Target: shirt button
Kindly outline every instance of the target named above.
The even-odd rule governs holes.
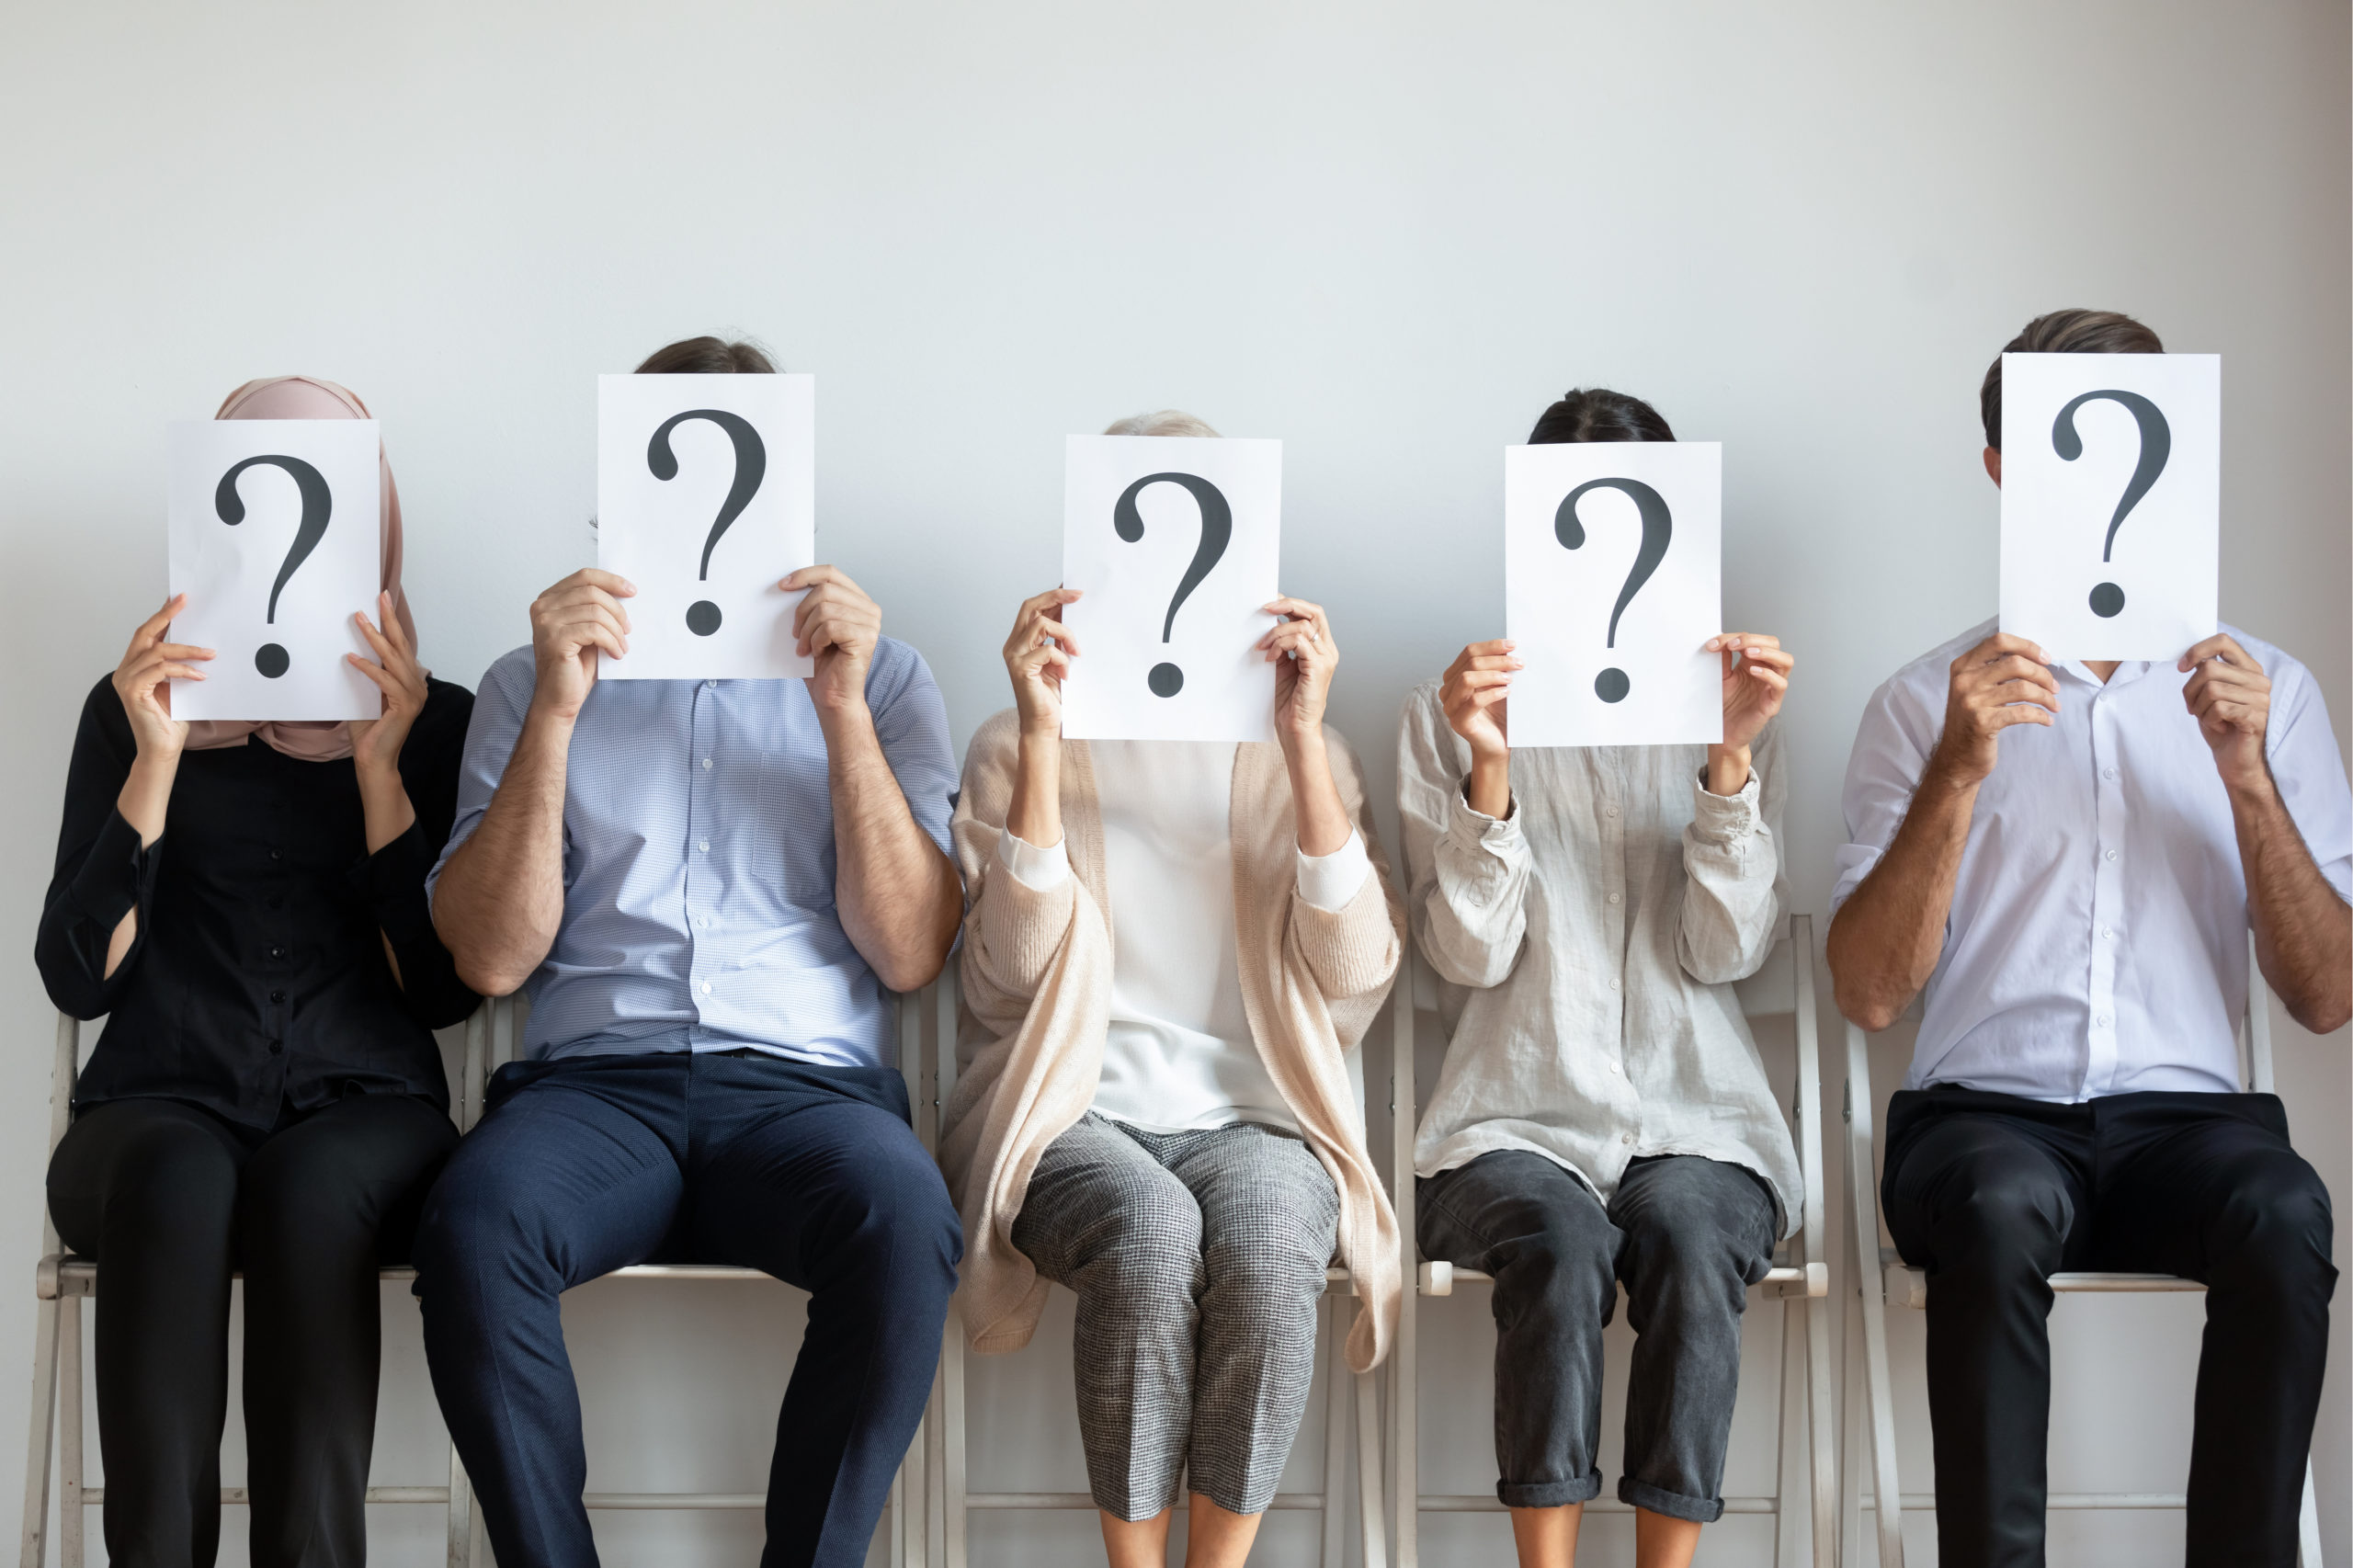
[[[1634,1136],[1631,1133],[1622,1134],[1620,1141],[1622,1145],[1631,1146],[1634,1142]]]
[[[1614,804],[1605,808],[1605,817],[1615,818],[1620,814],[1619,809]]]
[[[711,983],[707,981],[700,983],[700,991],[702,994],[707,995],[711,994],[712,989]]]
[[[2114,940],[2116,934],[2113,928],[2107,928],[2102,933],[2103,938]]]
[[[2105,851],[2105,858],[2111,863],[2119,858],[2119,852],[2112,847]]]
[[[2103,769],[2102,775],[2105,779],[2113,780],[2118,777],[2118,770],[2113,767],[2108,767]]]
[[[1608,1071],[1614,1075],[1621,1074],[1620,1063],[1611,1060],[1607,1065]]]
[[[716,689],[716,680],[707,680],[703,683],[705,691],[711,691]]]
[[[268,851],[268,858],[271,861],[275,862],[282,860],[282,853],[278,850],[274,848]]]
[[[710,849],[710,841],[706,838],[699,841],[698,846],[699,851],[707,854]]]
[[[1608,981],[1609,990],[1618,991],[1621,989],[1621,983],[1620,980],[1614,977]]]
[[[282,958],[285,950],[280,947],[272,947],[269,950],[269,957],[274,960]]]
[[[269,994],[269,1001],[274,1004],[282,1004],[286,999],[286,993],[281,990],[273,990]]]
[[[714,767],[713,759],[707,757],[702,760],[701,766],[706,770],[710,770]]]
[[[283,1040],[274,1040],[269,1044],[269,1053],[273,1055],[281,1055],[284,1051]]]

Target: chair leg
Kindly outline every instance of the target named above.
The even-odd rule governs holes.
[[[1809,1472],[1813,1506],[1813,1555],[1815,1568],[1836,1568],[1840,1562],[1837,1509],[1838,1470],[1835,1446],[1836,1413],[1833,1401],[1829,1321],[1832,1301],[1827,1298],[1807,1298],[1801,1302],[1806,1334],[1805,1358],[1809,1390],[1807,1427],[1811,1449]]]
[[[61,1293],[60,1358],[61,1401],[58,1424],[61,1467],[59,1540],[61,1568],[84,1568],[85,1537],[85,1511],[83,1496],[85,1458],[83,1346],[82,1296]]]
[[[1381,1437],[1380,1392],[1376,1372],[1354,1374],[1357,1389],[1359,1509],[1364,1568],[1387,1568],[1388,1551],[1384,1528],[1385,1511],[1381,1487],[1383,1469]]]
[[[1319,1328],[1329,1346],[1325,1367],[1326,1391],[1324,1428],[1321,1562],[1324,1568],[1342,1568],[1345,1547],[1345,1483],[1347,1433],[1344,1413],[1351,1374],[1346,1364],[1342,1299],[1327,1290],[1318,1304]]]
[[[471,1568],[472,1553],[472,1503],[470,1483],[453,1438],[450,1445],[448,1484],[449,1497],[446,1528],[446,1558],[448,1568]]]
[[[943,1358],[927,1401],[925,1434],[926,1460],[923,1517],[924,1562],[928,1563],[938,1555],[944,1557],[944,1472],[945,1467],[944,1418],[945,1358],[943,1344]]]
[[[964,1370],[965,1346],[959,1315],[952,1307],[944,1331],[942,1358],[942,1425],[945,1453],[943,1471],[944,1525],[943,1544],[945,1568],[967,1568],[967,1443]]]
[[[1886,1341],[1883,1275],[1874,1251],[1859,1302],[1861,1312],[1865,1364],[1864,1390],[1869,1404],[1874,1487],[1878,1497],[1876,1522],[1881,1568],[1903,1568],[1902,1502],[1893,1426],[1892,1378]]]
[[[2308,1457],[2300,1510],[2299,1533],[2299,1568],[2325,1568],[2313,1470]]]
[[[1804,1345],[1801,1315],[1804,1297],[1784,1297],[1779,1300],[1782,1319],[1778,1436],[1776,1453],[1776,1512],[1775,1568],[1795,1568],[1799,1561],[1802,1499],[1801,1467],[1808,1449],[1803,1420],[1806,1390],[1802,1366]]]
[[[1842,1335],[1843,1411],[1842,1415],[1840,1481],[1842,1517],[1839,1537],[1842,1562],[1860,1562],[1862,1533],[1860,1506],[1861,1480],[1867,1439],[1864,1431],[1860,1313],[1863,1310],[1859,1282],[1855,1292],[1847,1299]]]
[[[1417,1384],[1418,1316],[1420,1303],[1415,1267],[1409,1249],[1396,1339],[1388,1360],[1390,1385],[1388,1476],[1394,1524],[1395,1568],[1418,1568],[1418,1517],[1419,1507]]]
[[[58,1378],[59,1329],[63,1302],[57,1299],[36,1301],[36,1341],[33,1355],[25,1498],[21,1519],[19,1568],[45,1568],[49,1485],[53,1453],[52,1428]]]

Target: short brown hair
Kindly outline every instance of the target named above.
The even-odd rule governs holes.
[[[2122,312],[2075,308],[2049,312],[2034,319],[2005,347],[2002,353],[2164,353],[2164,345],[2153,329]],[[1981,386],[1981,413],[1987,446],[2001,450],[2002,397],[2002,359],[1996,355]]]
[[[675,342],[654,352],[639,366],[635,373],[660,374],[775,373],[775,367],[763,349],[749,341],[727,341],[715,336],[702,335]]]
[[[1542,413],[1528,439],[1528,444],[1654,441],[1673,442],[1676,438],[1666,421],[1648,403],[1628,394],[1598,387],[1572,389]]]

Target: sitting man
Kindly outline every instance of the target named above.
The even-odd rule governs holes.
[[[434,920],[461,974],[483,995],[530,990],[526,1057],[496,1074],[483,1122],[460,1145],[430,1196],[415,1255],[433,1382],[501,1562],[512,1568],[573,1568],[593,1562],[581,1415],[559,1319],[561,1292],[621,1267],[651,1260],[751,1266],[811,1292],[805,1337],[779,1415],[767,1493],[766,1568],[859,1565],[927,1397],[961,1247],[960,1223],[936,1165],[912,1132],[885,990],[915,990],[940,972],[962,915],[959,878],[945,850],[956,770],[942,699],[921,656],[879,633],[878,607],[832,566],[797,571],[781,587],[807,590],[793,624],[813,679],[597,681],[598,656],[627,657],[631,585],[595,569],[574,573],[532,605],[532,645],[502,657],[485,675],[466,747],[457,824],[433,888]],[[663,349],[641,371],[771,371],[758,350],[705,337]]]
[[[1883,1189],[1888,1225],[1904,1259],[1929,1274],[1927,1354],[1943,1568],[2043,1563],[2051,1275],[2061,1270],[2150,1271],[2188,1277],[2209,1286],[2188,1494],[2188,1562],[2293,1564],[2301,1490],[2322,1382],[2334,1280],[2330,1198],[2313,1169],[2293,1151],[2279,1098],[2242,1092],[2234,1028],[2247,1003],[2249,925],[2263,973],[2300,1024],[2324,1033],[2353,1017],[2353,804],[2323,699],[2310,672],[2283,652],[2228,627],[2165,664],[2048,661],[2040,647],[1985,624],[1908,665],[1872,696],[1844,785],[1847,829],[1827,947],[1841,1011],[1868,1030],[1888,1028],[1918,994],[1926,1003],[1912,1068],[1888,1112]],[[2006,352],[2163,352],[2152,330],[2115,312],[2063,311],[2032,321]],[[2001,481],[2000,359],[1982,389],[1987,472]]]

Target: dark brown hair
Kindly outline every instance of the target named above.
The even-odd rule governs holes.
[[[1672,441],[1676,439],[1666,421],[1649,404],[1640,399],[1602,388],[1574,389],[1546,409],[1529,436],[1528,444],[1633,441]]]
[[[702,335],[673,343],[650,355],[637,369],[635,373],[651,374],[775,373],[775,367],[762,348],[747,341],[729,342],[715,336]]]
[[[2164,353],[2163,344],[2153,329],[2122,312],[2075,308],[2049,312],[2032,320],[2004,349],[2002,353]],[[1987,445],[1998,452],[2001,449],[2002,401],[2002,360],[1997,354],[1981,386],[1981,415]]]

